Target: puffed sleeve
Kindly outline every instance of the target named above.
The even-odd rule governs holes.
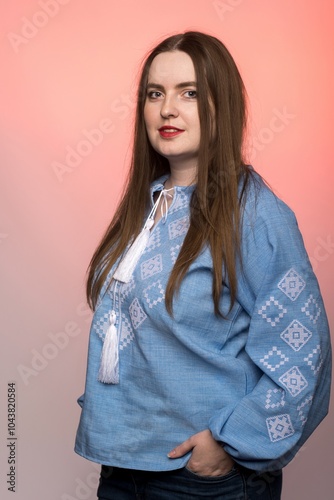
[[[292,211],[263,184],[257,191],[250,194],[244,211],[242,235],[242,248],[243,264],[238,283],[238,301],[251,317],[246,348],[250,363],[254,362],[261,371],[259,381],[240,401],[229,415],[219,412],[210,419],[209,427],[215,439],[223,443],[225,450],[241,465],[259,471],[280,469],[290,461],[328,412],[331,374],[331,353],[329,329],[325,311],[317,280],[312,270],[295,217]]]

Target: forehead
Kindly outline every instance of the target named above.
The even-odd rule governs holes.
[[[183,51],[172,51],[166,52],[157,55],[153,60],[150,67],[148,77],[148,83],[152,82],[162,84],[176,84],[181,82],[192,81],[196,81],[195,69],[191,57]]]

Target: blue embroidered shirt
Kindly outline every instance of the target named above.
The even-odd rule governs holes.
[[[316,279],[308,259],[294,215],[288,207],[254,176],[248,188],[242,221],[242,268],[238,266],[238,288],[236,300],[230,312],[228,283],[224,287],[221,300],[221,310],[227,318],[214,315],[212,295],[212,261],[209,249],[205,248],[189,269],[174,300],[174,318],[167,313],[164,302],[166,283],[189,226],[189,203],[194,187],[175,187],[174,197],[166,219],[161,219],[152,230],[149,241],[129,283],[114,282],[112,289],[104,286],[93,319],[90,336],[85,394],[78,400],[82,410],[74,451],[90,460],[107,465],[144,470],[169,470],[184,467],[190,455],[171,460],[166,456],[170,450],[197,432],[209,428],[215,438],[238,463],[255,470],[278,469],[286,465],[327,413],[330,383],[331,358],[330,341],[326,315]],[[120,330],[119,361],[120,383],[115,385],[98,382],[98,374],[102,347],[112,308],[116,313],[116,325]],[[165,178],[152,183],[151,194],[162,189]]]

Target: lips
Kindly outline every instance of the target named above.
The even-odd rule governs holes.
[[[183,133],[185,131],[182,129],[180,129],[176,127],[168,126],[163,126],[158,129],[161,137],[166,138],[171,138],[179,135]]]

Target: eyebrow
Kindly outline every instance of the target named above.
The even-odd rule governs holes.
[[[175,88],[178,89],[191,86],[192,87],[196,87],[197,85],[198,84],[194,81],[188,81],[186,82],[182,82],[176,85]],[[152,82],[149,82],[147,85],[147,89],[152,88],[154,88],[160,90],[164,90],[164,89],[163,85]]]

